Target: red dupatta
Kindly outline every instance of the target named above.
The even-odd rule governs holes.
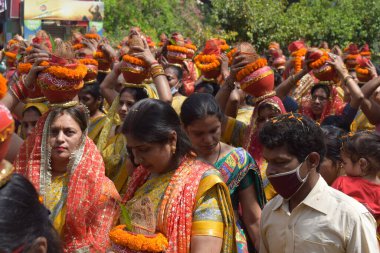
[[[244,147],[254,159],[259,166],[260,169],[264,161],[263,156],[263,147],[259,140],[259,133],[256,122],[257,120],[259,111],[262,106],[269,104],[280,112],[280,114],[285,114],[286,110],[280,98],[276,96],[265,99],[258,104],[255,108],[252,116],[250,125],[248,129],[249,137],[245,143]]]
[[[321,123],[327,117],[331,115],[341,115],[343,111],[346,104],[343,101],[339,96],[336,88],[332,86],[331,85],[330,92],[330,97],[319,120],[316,119],[311,109],[311,96],[310,91],[308,95],[302,98],[299,110],[299,113],[308,117]]]
[[[66,213],[65,222],[63,230],[64,252],[105,252],[109,244],[108,233],[111,228],[114,224],[114,218],[118,213],[116,201],[120,198],[114,185],[105,175],[105,170],[103,160],[94,143],[86,136],[83,143],[80,148],[81,152],[75,160],[78,160],[71,171],[66,202]],[[45,155],[41,152],[48,153],[46,145],[43,145],[44,134],[47,135],[45,123],[49,125],[48,119],[49,111],[39,119],[34,132],[23,144],[17,157],[14,164],[16,171],[26,177],[31,181],[38,191],[43,191],[47,187],[41,183],[41,176],[46,168],[43,160]]]

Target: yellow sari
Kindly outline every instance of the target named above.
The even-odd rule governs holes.
[[[236,252],[237,248],[235,238],[236,228],[234,224],[234,215],[228,189],[218,171],[214,169],[209,165],[202,162],[198,161],[193,157],[187,157],[181,164],[179,168],[161,175],[155,175],[151,174],[142,167],[138,167],[134,172],[129,183],[124,199],[128,212],[132,218],[132,224],[135,232],[149,234],[153,234],[159,231],[167,237],[169,242],[169,247],[166,252],[171,253],[185,253],[190,252],[190,238],[195,235],[210,236],[218,237],[223,239],[222,253],[227,253]],[[141,186],[142,181],[146,181]]]
[[[63,227],[65,223],[66,209],[66,202],[68,190],[68,182],[69,178],[68,173],[62,175],[54,178],[52,181],[48,191],[47,192],[45,198],[46,199],[45,204],[48,209],[52,211],[50,216],[54,226],[60,236],[64,235],[63,234]]]
[[[93,118],[90,118],[89,122],[88,137],[93,140],[95,144],[97,144],[100,134],[106,121],[106,115],[102,114],[97,117]]]
[[[103,158],[106,170],[106,176],[112,180],[116,187],[119,193],[125,192],[125,189],[128,178],[128,172],[126,166],[127,153],[126,146],[127,142],[123,134],[120,133],[116,134],[113,133],[116,127],[121,127],[122,122],[120,120],[118,113],[120,94],[114,100],[104,120],[104,124],[99,136],[97,143],[97,147]],[[146,84],[136,85],[138,84],[124,84],[123,87],[135,87],[144,89],[150,98],[157,98],[157,93],[152,85]]]

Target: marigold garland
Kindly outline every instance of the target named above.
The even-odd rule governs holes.
[[[0,74],[0,99],[4,97],[6,94],[8,89],[7,86],[7,81],[5,77],[4,79],[4,76]]]
[[[233,59],[233,55],[237,52],[237,48],[234,48],[228,52],[227,55],[227,56],[229,60],[229,65],[232,65]]]
[[[313,69],[317,69],[323,66],[326,62],[327,61],[330,59],[327,52],[323,52],[323,55],[317,60],[313,62],[309,63],[309,67],[311,67]]]
[[[355,67],[355,71],[359,74],[365,76],[369,75],[370,74],[368,69],[367,68],[363,68],[358,65],[358,66]]]
[[[88,58],[85,58],[77,60],[82,64],[87,65],[91,65],[98,66],[98,61],[94,59]]]
[[[82,64],[78,64],[75,68],[76,69],[72,69],[62,66],[51,66],[42,71],[45,73],[49,73],[61,79],[78,80],[82,79],[86,76],[87,72],[87,68],[86,66]],[[42,66],[49,66],[45,64],[48,62],[43,62],[39,65]]]
[[[133,234],[125,230],[126,225],[119,225],[114,228],[110,231],[109,236],[112,242],[118,245],[126,247],[132,250],[138,251],[149,252],[157,252],[157,253],[165,251],[168,247],[168,240],[163,234],[159,233],[152,237],[148,237],[141,234]]]
[[[168,45],[167,48],[168,51],[171,51],[178,52],[186,54],[188,53],[188,49],[186,47],[173,45]]]
[[[364,51],[360,53],[360,55],[365,56],[371,56],[371,52],[369,51]]]
[[[20,74],[27,74],[30,70],[32,68],[32,64],[30,63],[19,63],[17,69]]]
[[[221,64],[217,56],[215,55],[210,55],[198,54],[194,59],[196,65],[198,69],[199,69],[203,72],[209,72],[213,70],[216,70],[220,65]]]
[[[93,39],[100,40],[101,39],[100,35],[93,33],[88,33],[84,35],[85,37],[85,38],[89,39]]]
[[[140,66],[146,66],[146,65],[145,61],[144,61],[140,59],[127,54],[126,53],[123,57],[123,60],[126,62],[132,63],[132,64]]]
[[[228,50],[230,47],[229,46],[224,39],[220,39],[221,43],[220,48],[223,52]]]
[[[85,47],[84,44],[79,43],[77,44],[76,44],[72,46],[73,50],[78,50]]]
[[[99,58],[97,59],[105,58],[105,56],[103,52],[101,51],[96,51],[94,54],[94,58]]]
[[[267,66],[267,60],[263,58],[260,58],[256,60],[257,61],[251,63],[246,66],[236,74],[237,81],[241,81],[242,80],[253,72],[263,67]]]
[[[12,39],[8,41],[8,45],[11,46],[15,44],[18,44],[19,42],[19,41]]]
[[[197,49],[197,47],[195,45],[191,44],[186,44],[183,46],[194,51],[198,50]]]
[[[28,46],[25,50],[27,52],[28,52],[32,51],[33,47],[32,46]]]
[[[293,58],[294,74],[296,74],[302,70],[302,57],[306,56],[307,50],[306,48],[302,48],[292,53],[291,55]]]
[[[361,55],[359,54],[354,54],[356,55],[349,54],[346,56],[346,60],[355,60]]]
[[[17,55],[15,53],[9,52],[4,52],[6,57],[10,59],[14,59],[15,60]]]

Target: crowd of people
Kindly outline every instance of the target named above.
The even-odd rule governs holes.
[[[379,253],[380,236],[380,78],[371,58],[371,50],[367,44],[360,47],[353,43],[342,49],[336,45],[331,50],[326,42],[314,47],[301,40],[294,41],[283,51],[278,42],[271,42],[266,51],[258,52],[253,44],[243,42],[229,44],[222,38],[213,38],[198,46],[178,32],[168,35],[162,34],[157,44],[137,27],[132,27],[129,34],[117,45],[111,45],[107,39],[95,33],[74,33],[69,41],[53,39],[41,29],[30,43],[17,36],[9,41],[0,55],[7,68],[0,81],[0,252],[83,252],[254,253],[326,252]]]

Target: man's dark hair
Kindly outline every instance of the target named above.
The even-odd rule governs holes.
[[[299,162],[303,162],[311,152],[317,152],[320,156],[320,161],[323,160],[326,150],[322,130],[316,122],[299,114],[284,114],[274,118],[265,124],[259,133],[260,141],[265,148],[272,149],[278,148],[284,146],[290,154],[296,156]]]

